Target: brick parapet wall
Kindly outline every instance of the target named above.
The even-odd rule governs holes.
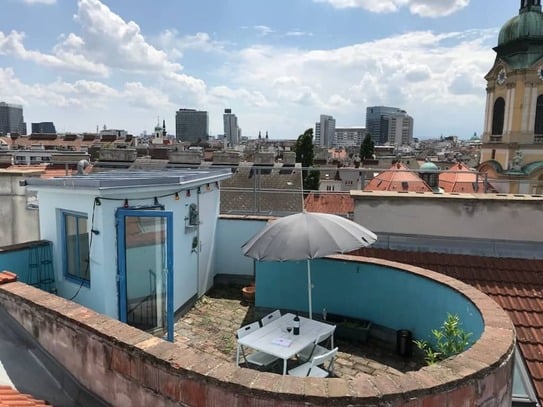
[[[115,406],[242,406],[275,407],[363,405],[410,406],[416,407],[473,405],[507,406],[511,404],[514,340],[514,329],[507,315],[490,299],[478,291],[455,280],[442,277],[448,285],[455,286],[470,298],[483,314],[485,329],[480,339],[466,352],[443,362],[401,375],[393,374],[378,376],[361,375],[353,378],[318,379],[283,376],[237,367],[234,363],[218,359],[207,353],[176,343],[170,343],[69,301],[9,279],[0,288],[0,304],[54,357],[63,365],[85,386],[94,393]],[[434,278],[434,272],[403,265],[403,269],[419,274],[429,273]],[[380,264],[396,266],[399,264],[379,260]],[[342,260],[361,260],[350,256],[341,256]]]

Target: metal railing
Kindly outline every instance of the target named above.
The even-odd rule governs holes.
[[[132,326],[145,331],[151,331],[157,328],[157,310],[156,287],[156,275],[152,270],[148,270],[149,276],[149,292],[151,293],[142,299],[127,311],[127,323]]]

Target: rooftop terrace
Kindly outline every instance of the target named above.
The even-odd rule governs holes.
[[[19,282],[6,281],[0,288],[0,304],[48,352],[77,378],[84,387],[113,405],[139,405],[240,406],[339,406],[343,405],[412,406],[438,405],[455,406],[469,401],[477,405],[508,406],[511,399],[514,345],[514,329],[509,318],[493,301],[475,289],[455,280],[430,271],[385,260],[339,255],[321,260],[324,268],[343,268],[342,274],[349,275],[353,266],[383,298],[367,312],[380,312],[384,298],[392,299],[391,281],[397,280],[404,289],[408,284],[414,290],[403,299],[414,304],[410,312],[417,312],[423,298],[418,298],[418,305],[411,295],[422,292],[416,288],[417,284],[430,285],[425,292],[434,304],[433,313],[409,314],[408,319],[416,332],[424,329],[429,317],[441,316],[440,307],[457,305],[474,313],[472,323],[484,323],[473,346],[461,354],[431,366],[423,366],[418,359],[405,360],[399,357],[379,340],[372,337],[366,345],[338,340],[341,352],[337,360],[336,377],[326,379],[298,378],[236,366],[234,362],[235,332],[239,326],[259,318],[265,312],[241,301],[238,287],[227,288],[217,285],[197,302],[176,324],[174,344],[67,300]],[[394,327],[393,321],[400,313],[390,319],[371,317],[376,323]],[[376,275],[389,282],[385,286],[375,289]]]
[[[235,362],[236,358],[236,340],[234,334],[238,328],[261,319],[269,310],[255,308],[254,304],[245,301],[241,292],[242,286],[221,284],[215,286],[205,296],[201,298],[189,312],[176,322],[174,341],[181,343],[195,349],[202,350],[226,361]],[[353,378],[363,374],[376,376],[385,374],[400,375],[408,371],[418,370],[425,365],[421,354],[416,354],[412,358],[401,357],[388,343],[371,336],[366,342],[336,338],[334,344],[340,348],[335,363],[334,375],[338,377]],[[268,371],[281,374],[281,364],[276,364]],[[294,367],[298,362],[292,359],[289,363],[289,368]]]

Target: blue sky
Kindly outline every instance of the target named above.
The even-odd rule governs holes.
[[[175,111],[180,108],[192,108],[209,111],[210,135],[222,134],[222,112],[229,107],[236,114],[244,136],[256,138],[259,131],[268,131],[271,138],[295,138],[325,114],[335,116],[337,127],[364,126],[366,106],[383,105],[404,108],[415,120],[415,137],[426,138],[453,135],[465,138],[482,131],[486,96],[484,76],[493,65],[499,28],[510,18],[518,14],[519,0],[373,0],[204,0],[192,1],[170,0],[3,0],[0,15],[0,101],[23,104],[26,122],[54,121],[58,131],[91,132],[103,127],[127,129],[132,134],[151,133],[158,119],[165,120],[169,133],[175,133]]]

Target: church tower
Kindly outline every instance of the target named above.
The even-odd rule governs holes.
[[[521,0],[519,14],[504,24],[499,33],[498,44],[494,49],[497,54],[492,68],[485,77],[487,84],[487,93],[484,128],[482,140],[480,171],[491,170],[497,175],[523,177],[534,180],[533,176],[541,175],[532,173],[540,168],[543,176],[543,14],[540,0]],[[532,192],[526,189],[525,193]]]

